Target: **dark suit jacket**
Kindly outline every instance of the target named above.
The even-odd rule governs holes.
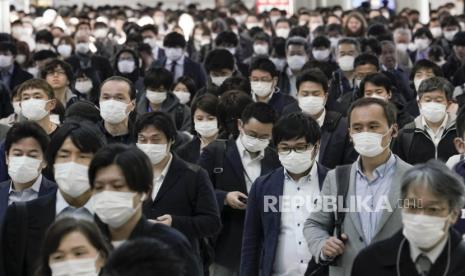
[[[0,183],[0,226],[6,213],[6,211],[8,207],[9,195],[9,191],[11,183],[11,179],[6,181]],[[48,194],[55,193],[57,189],[57,184],[49,180],[44,176],[43,176],[39,191],[38,197],[40,197]]]
[[[347,119],[337,112],[327,110],[326,115],[321,130],[321,135],[319,155],[319,163],[330,169],[332,169],[339,165],[351,164],[356,160],[357,154],[353,147],[353,145],[350,141],[350,137],[348,131],[348,124]],[[289,114],[295,112],[302,112],[297,103],[284,108],[284,114]]]
[[[15,63],[14,66],[13,72],[9,87],[10,91],[13,91],[15,87],[16,87],[26,81],[33,78],[33,76],[28,72],[22,69],[19,65]]]
[[[200,152],[201,142],[199,138],[198,137],[194,137],[191,141],[186,144],[183,145],[176,150],[177,155],[185,161],[188,162],[192,163],[197,164],[200,158]]]
[[[379,276],[388,276],[397,275],[397,258],[401,244],[404,239],[403,234],[401,230],[390,238],[370,245],[359,253],[354,262],[351,275],[356,276],[374,275]],[[465,255],[465,246],[458,247],[463,238],[453,229],[449,230],[451,251],[450,258],[450,267],[447,276],[460,276],[465,275],[465,264],[462,259]],[[411,258],[410,253],[409,242],[405,238],[400,255],[399,267],[401,275],[416,276],[420,274],[417,271],[414,263]],[[435,276],[444,274],[448,257],[448,245],[447,243],[441,254],[431,268],[428,275]]]
[[[278,168],[269,174],[261,177],[256,180],[251,189],[249,196],[245,222],[244,235],[242,243],[241,266],[240,275],[246,276],[253,275],[270,276],[272,273],[275,256],[281,230],[281,213],[270,211],[265,212],[264,208],[265,196],[273,196],[277,198],[283,195],[285,177],[283,168]],[[328,169],[316,163],[317,167],[319,185],[320,191],[327,173]]]
[[[186,55],[184,62],[184,68],[182,76],[187,76],[191,77],[194,81],[196,85],[197,90],[201,89],[201,88],[205,87],[207,79],[206,73],[201,64],[195,62],[188,57]],[[152,67],[158,68],[163,67],[164,69],[167,61],[166,55],[165,57],[159,59],[155,61]]]
[[[286,94],[279,92],[278,93],[274,93],[270,100],[268,104],[272,106],[276,112],[280,115],[282,114],[286,107],[292,104],[297,104],[297,101],[292,97]]]
[[[85,71],[89,75],[92,80],[99,84],[109,77],[113,76],[113,70],[109,61],[109,60],[101,56],[95,55],[90,56],[90,64],[83,67],[81,63],[81,59],[80,55],[76,54],[64,60],[69,63],[73,68],[74,74],[81,70]]]
[[[155,219],[160,216],[167,214],[172,215],[172,227],[178,230],[188,238],[196,251],[198,252],[199,248],[198,242],[200,238],[212,236],[220,230],[221,224],[216,199],[209,177],[205,170],[196,165],[184,161],[173,153],[172,160],[166,176],[154,201],[150,198],[145,202],[143,210],[146,217],[150,219]]]
[[[220,210],[223,227],[222,230],[216,238],[215,251],[215,262],[229,268],[235,268],[239,267],[241,249],[242,235],[245,216],[245,211],[234,209],[224,204],[224,201],[228,192],[237,191],[247,194],[247,190],[242,162],[237,148],[235,139],[231,139],[227,141],[216,141],[207,146],[203,151],[200,158],[199,163],[208,172],[215,189],[218,206]],[[264,175],[279,167],[280,163],[276,152],[270,148],[266,148],[264,158],[261,162],[261,175]],[[222,156],[223,164],[221,173],[214,173],[219,171],[215,161],[219,150]]]

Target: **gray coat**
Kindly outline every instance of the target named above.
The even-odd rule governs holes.
[[[350,212],[346,214],[342,227],[342,232],[348,236],[348,240],[345,243],[345,252],[337,259],[337,263],[329,268],[330,276],[343,276],[350,275],[353,262],[358,253],[367,246],[365,241],[358,212]],[[384,210],[379,224],[371,242],[372,243],[386,239],[390,237],[402,228],[401,215],[401,211],[398,207],[398,202],[400,198],[400,181],[402,176],[411,166],[396,156],[396,167],[388,197],[390,204],[393,208],[393,212]],[[332,212],[317,211],[312,213],[305,223],[303,232],[312,256],[317,256],[316,260],[318,261],[323,246],[325,242],[331,235],[335,235],[334,224],[335,220]],[[337,196],[337,187],[335,170],[331,170],[326,177],[321,193],[322,196]],[[352,164],[350,176],[350,182],[345,206],[349,206],[350,197],[355,195],[355,183],[357,168],[357,161]]]
[[[5,138],[8,131],[10,127],[10,126],[0,124],[0,141],[3,141]]]

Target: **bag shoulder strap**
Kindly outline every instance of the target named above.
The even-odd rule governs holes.
[[[345,216],[345,212],[342,212],[339,208],[341,205],[345,210],[346,204],[345,203],[349,187],[350,181],[350,175],[352,164],[341,166],[336,167],[335,174],[336,172],[337,194],[337,201],[342,200],[342,203],[337,202],[337,208],[335,224],[336,233],[338,238],[340,239],[342,232],[342,226]]]
[[[214,142],[215,143],[215,147],[214,154],[215,154],[214,159],[214,164],[213,173],[217,175],[223,173],[224,155],[225,150],[226,152],[226,140],[220,139],[219,139]]]

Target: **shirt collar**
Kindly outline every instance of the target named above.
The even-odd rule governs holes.
[[[39,174],[39,175],[36,180],[32,185],[32,186],[24,190],[31,190],[37,193],[39,193],[41,184],[42,182],[42,174]],[[14,189],[12,180],[11,182],[9,192],[10,195],[13,192],[19,192],[15,190]]]
[[[313,175],[317,175],[317,162],[315,161],[308,173],[297,181],[298,182],[300,182],[303,180],[302,184],[303,183],[310,183],[311,180]],[[296,182],[289,174],[286,169],[284,169],[284,173],[285,181],[287,181]]]
[[[185,61],[185,56],[184,53],[180,59],[176,61],[176,64],[179,65],[183,66]],[[166,63],[168,64],[166,65],[170,65],[174,62],[172,60],[168,59],[167,59]]]
[[[446,237],[437,245],[431,250],[428,252],[424,252],[418,248],[410,242],[409,241],[410,254],[413,261],[415,263],[417,259],[420,254],[424,254],[430,260],[433,265],[442,252],[448,240],[448,237]]]
[[[58,215],[65,209],[70,206],[68,202],[65,200],[60,191],[61,190],[57,190],[56,199],[56,215]],[[91,214],[94,214],[93,201],[93,197],[91,197],[86,203],[83,207],[88,210]]]
[[[395,155],[391,152],[390,155],[389,159],[384,163],[380,165],[374,170],[374,174],[376,175],[376,179],[378,177],[384,177],[387,172],[395,165],[396,161]],[[361,175],[362,177],[366,177],[364,173],[363,172],[361,165],[361,160],[360,156],[359,156],[356,163],[357,165],[357,173]]]
[[[322,113],[316,120],[320,127],[321,128],[323,126],[325,118],[326,112],[326,108],[325,110],[324,108]]]
[[[169,152],[170,156],[170,157],[167,163],[159,176],[154,179],[158,180],[163,180],[166,176],[167,174],[173,159],[173,155],[170,153]]]
[[[438,129],[439,130],[443,129],[443,131],[446,127],[449,119],[449,115],[446,113],[442,123]],[[421,117],[421,125],[423,128],[423,130],[431,129],[428,125],[426,121],[424,116],[422,114]]]
[[[237,137],[236,141],[236,145],[239,152],[240,157],[242,160],[246,156],[253,160],[262,160],[264,157],[264,150],[260,151],[257,157],[253,158],[252,158],[250,154],[245,148],[242,143],[241,138],[241,134]]]
[[[65,99],[66,103],[71,99],[75,97],[78,97],[70,90],[72,89],[66,88],[65,95]]]

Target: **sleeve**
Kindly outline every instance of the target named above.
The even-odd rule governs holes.
[[[397,155],[397,156],[403,160],[407,160],[406,158],[406,154],[403,150],[404,145],[402,143],[404,134],[402,130],[400,130],[398,135],[394,140],[393,138],[392,147],[392,152]]]

